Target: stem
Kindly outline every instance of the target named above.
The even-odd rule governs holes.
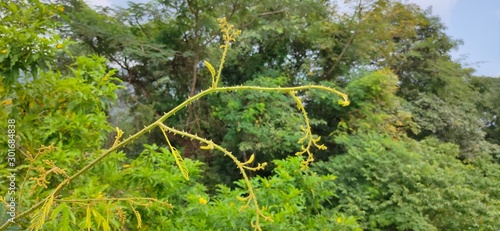
[[[224,49],[217,73],[217,75],[215,81],[212,86],[213,89],[217,88],[218,83],[221,75],[222,69],[224,64],[228,49],[229,45],[230,42],[228,41],[227,40],[224,46]]]

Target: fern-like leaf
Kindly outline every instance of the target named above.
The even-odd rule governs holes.
[[[134,207],[131,202],[132,201],[128,201],[128,202],[134,213],[136,217],[137,221],[138,225],[137,223],[137,228],[141,228],[142,226],[142,219],[140,214]]]
[[[189,173],[184,161],[180,153],[176,148],[172,147],[171,146],[172,153],[175,159],[176,163],[185,179],[188,180],[189,180]]]
[[[165,128],[161,127],[162,132],[164,136],[171,151],[172,155],[173,155],[177,165],[179,168],[182,174],[186,180],[189,180],[189,177],[188,170],[182,157],[179,151],[174,147],[171,144],[166,133],[166,132]]]
[[[212,84],[215,84],[216,73],[215,69],[209,62],[204,60],[204,63],[209,70],[211,74],[212,82]]]
[[[86,215],[86,221],[85,223],[88,230],[89,231],[91,230],[92,221],[91,218],[91,210],[90,205],[87,206]]]
[[[51,209],[54,199],[54,194],[51,194],[44,203],[42,207],[34,214],[31,225],[30,226],[30,230],[37,230],[41,228],[45,222],[45,219],[48,215]]]
[[[210,72],[212,77],[215,77],[216,73],[214,68],[209,62],[204,60],[204,64],[206,65]]]

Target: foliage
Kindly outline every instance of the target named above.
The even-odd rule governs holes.
[[[471,84],[476,90],[477,94],[481,94],[481,100],[475,104],[479,112],[481,112],[481,120],[485,125],[486,139],[492,143],[500,144],[500,117],[498,116],[500,113],[500,92],[496,89],[499,89],[500,85],[500,78],[476,77],[471,79]]]
[[[415,122],[418,123],[423,131],[419,136],[424,137],[430,134],[434,135],[447,142],[454,142],[462,147],[463,157],[472,158],[477,154],[480,148],[480,141],[484,139],[484,131],[482,130],[484,123],[480,120],[479,116],[470,116],[478,114],[474,105],[464,102],[459,105],[451,105],[434,95],[420,94],[417,100],[412,101],[411,105]]]
[[[253,211],[246,209],[245,197],[247,192],[245,181],[238,181],[234,190],[219,184],[216,195],[209,196],[206,192],[206,188],[199,182],[202,177],[199,162],[186,159],[186,164],[191,176],[190,181],[186,181],[178,168],[172,168],[175,164],[175,160],[167,148],[145,145],[146,149],[141,153],[139,157],[128,164],[122,165],[121,170],[113,174],[120,176],[116,182],[124,182],[105,189],[108,193],[119,192],[139,196],[145,196],[155,198],[170,203],[173,207],[151,205],[146,207],[136,208],[142,216],[142,230],[196,230],[210,228],[218,230],[252,230]],[[295,157],[286,160],[278,161],[274,176],[267,178],[259,177],[252,179],[252,184],[263,207],[263,212],[274,217],[273,221],[263,223],[262,228],[266,230],[303,230],[318,229],[355,230],[359,229],[354,218],[326,209],[322,205],[332,194],[318,192],[328,191],[332,192],[334,176],[319,176],[309,170],[305,171],[300,170],[301,158]],[[123,227],[131,229],[137,229],[137,220],[134,216],[132,211],[121,206],[114,207],[123,209],[123,213],[129,218],[124,221]],[[315,214],[310,217],[305,214]]]
[[[115,92],[118,87],[115,83],[116,79],[112,77],[113,73],[106,70],[103,58],[95,57],[78,57],[70,68],[73,74],[67,77],[56,71],[39,71],[36,79],[18,82],[5,88],[8,93],[1,96],[11,101],[3,110],[2,119],[2,126],[6,126],[7,118],[16,120],[16,139],[18,143],[16,163],[19,172],[17,197],[18,205],[17,209],[22,211],[35,205],[37,201],[44,197],[53,198],[47,188],[54,189],[59,184],[64,185],[70,175],[74,174],[87,163],[95,158],[95,152],[100,149],[111,127],[106,122],[106,110],[110,103],[116,98]],[[82,189],[77,185],[98,184],[95,179],[90,178],[74,180],[75,188],[71,187],[61,195],[63,200],[79,194],[78,191]],[[63,203],[53,214],[61,212],[66,217],[75,215],[67,212],[72,208]],[[36,220],[49,215],[44,209],[43,213],[30,214]],[[33,228],[40,227],[45,221],[39,220],[39,223],[32,223]],[[25,227],[27,221],[20,219],[18,226]],[[7,176],[7,168],[2,168],[1,172]],[[7,184],[3,180],[2,191]],[[6,164],[2,158],[2,167]],[[7,143],[4,136],[2,143]],[[92,186],[84,189],[92,190]],[[2,211],[6,208],[2,204]],[[68,224],[64,222],[63,227]]]
[[[68,41],[63,41],[60,37],[54,30],[56,24],[54,19],[58,17],[65,10],[63,6],[51,4],[45,4],[37,0],[23,0],[19,1],[3,1],[0,5],[0,19],[2,23],[0,30],[2,37],[0,41],[0,73],[2,76],[2,81],[4,85],[10,85],[17,81],[22,73],[32,72],[32,77],[36,78],[39,69],[46,69],[56,56],[57,50],[62,49],[67,45]]]
[[[303,125],[303,119],[300,113],[293,106],[294,100],[288,96],[281,93],[269,92],[244,92],[240,91],[218,96],[212,100],[209,104],[214,105],[212,115],[220,120],[224,124],[228,124],[222,129],[218,128],[224,135],[222,144],[234,153],[236,153],[246,159],[253,153],[258,153],[256,157],[258,161],[269,162],[274,159],[284,158],[287,155],[300,147],[297,142],[303,134],[300,131],[300,125]],[[245,84],[246,85],[255,86],[276,87],[287,84],[283,79],[272,79],[264,77]],[[276,142],[283,144],[276,147]]]
[[[485,170],[492,166],[482,166],[476,167],[472,164],[464,164],[455,158],[459,155],[457,145],[446,143],[442,143],[435,139],[431,138],[419,142],[408,140],[395,141],[389,136],[372,132],[359,132],[352,135],[340,135],[335,139],[338,143],[346,146],[347,154],[333,158],[327,162],[317,164],[316,168],[338,176],[335,201],[339,206],[339,211],[361,218],[362,228],[373,230],[445,230],[468,229],[497,230],[500,224],[498,209],[500,205],[498,193],[487,188],[494,188],[498,181],[498,175],[484,175],[478,172],[475,168],[487,167],[482,171],[496,171],[495,168]],[[478,184],[489,187],[477,187]]]
[[[497,78],[473,76],[474,70],[451,59],[450,51],[461,43],[445,35],[445,26],[429,11],[397,0],[355,1],[294,0],[232,1],[191,0],[187,1],[152,1],[142,4],[129,3],[128,7],[90,7],[80,0],[56,0],[49,3],[36,0],[16,0],[0,3],[2,22],[0,44],[0,128],[8,127],[8,119],[15,119],[17,182],[17,228],[38,230],[250,230],[499,230],[500,192],[500,148],[498,140],[499,98]],[[8,219],[8,197],[0,197],[0,221]],[[9,175],[6,160],[0,161],[0,174]],[[1,192],[8,191],[8,178],[0,178]],[[4,135],[0,143],[12,142]],[[310,169],[312,160],[320,160]],[[1,230],[11,223],[2,223]]]

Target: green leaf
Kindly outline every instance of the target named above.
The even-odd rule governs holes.
[[[185,164],[184,160],[181,155],[179,151],[174,147],[173,146],[171,152],[175,159],[175,161],[181,172],[183,176],[186,180],[189,180],[189,172]]]

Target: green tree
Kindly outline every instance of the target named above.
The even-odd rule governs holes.
[[[500,203],[498,192],[483,187],[487,185],[494,187],[498,181],[498,174],[493,175],[480,173],[482,166],[465,165],[455,158],[459,154],[458,147],[453,144],[442,143],[435,139],[426,139],[420,142],[409,139],[395,140],[389,136],[372,132],[358,132],[352,135],[341,135],[336,137],[336,142],[345,145],[347,153],[316,165],[318,169],[338,176],[334,198],[339,210],[349,215],[359,217],[363,228],[373,230],[446,230],[469,229],[496,230],[500,226],[500,222],[498,214]],[[493,168],[485,171],[497,171]]]
[[[500,144],[500,138],[499,134],[500,130],[499,126],[500,122],[500,92],[496,89],[499,89],[500,85],[500,78],[482,77],[473,77],[470,82],[476,91],[479,96],[480,100],[476,105],[478,110],[481,114],[481,120],[485,123],[486,139],[492,143]]]
[[[46,69],[55,57],[59,49],[63,49],[67,43],[61,39],[59,35],[54,32],[56,24],[54,18],[60,18],[64,7],[52,4],[47,5],[37,0],[29,1],[7,1],[0,3],[0,17],[3,26],[0,29],[2,36],[0,43],[0,73],[4,85],[11,85],[18,80],[21,74],[27,76],[30,72],[32,77],[36,78],[39,69]]]

